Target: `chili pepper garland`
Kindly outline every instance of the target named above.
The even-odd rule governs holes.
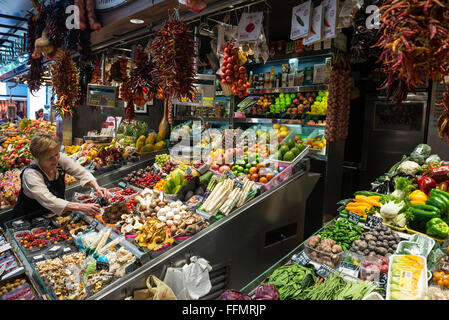
[[[439,135],[439,137],[449,143],[449,90],[449,85],[447,85],[446,88],[446,92],[443,93],[443,99],[441,104],[444,108],[443,112],[442,113],[437,121],[437,127]]]
[[[30,70],[26,77],[27,79],[27,84],[30,91],[32,93],[39,90],[42,82],[41,78],[43,74],[43,58],[33,59],[32,54],[35,48],[34,44],[36,39],[40,36],[45,26],[45,22],[46,18],[45,13],[41,13],[43,14],[28,15],[28,22],[27,33],[28,41],[27,50],[29,57],[27,64],[30,65]]]
[[[153,64],[146,53],[144,52],[144,48],[140,45],[136,48],[135,55],[135,68],[131,72],[131,88],[133,95],[133,103],[137,105],[143,105],[147,101],[152,99],[157,91],[157,86],[152,74],[154,68]]]
[[[55,105],[59,114],[63,117],[67,116],[72,116],[72,111],[71,113],[72,106],[76,105],[79,101],[78,88],[78,71],[68,51],[59,49],[55,55],[55,62],[52,66],[52,83],[55,94],[59,97],[59,102]]]
[[[161,29],[156,32],[155,38],[151,44],[151,50],[155,64],[155,68],[153,76],[158,79],[160,88],[165,99],[169,100],[168,109],[168,113],[169,123],[173,121],[172,113],[173,107],[171,99],[176,98],[181,99],[185,98],[192,99],[194,92],[193,80],[195,75],[194,66],[194,43],[193,34],[186,23],[180,21],[178,17],[170,16],[169,20],[166,21]]]
[[[406,95],[406,91],[414,91],[420,86],[427,85],[430,78],[435,82],[441,81],[445,75],[449,75],[449,3],[437,0],[386,0],[380,10],[382,14],[380,20],[382,24],[379,30],[381,36],[376,45],[383,50],[379,58],[379,62],[383,62],[383,71],[387,74],[387,78],[381,89],[386,90],[388,97],[400,103]]]

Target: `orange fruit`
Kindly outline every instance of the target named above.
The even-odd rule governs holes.
[[[251,180],[256,181],[259,179],[259,175],[256,173],[255,173],[251,175]]]
[[[264,184],[268,182],[267,178],[265,177],[261,177],[259,180],[259,182]]]
[[[257,167],[251,167],[249,171],[251,173],[249,174],[253,174],[257,173],[258,170]]]
[[[269,182],[274,176],[272,173],[267,173],[266,177]]]
[[[257,166],[258,168],[265,167],[265,164],[263,163],[258,163]]]

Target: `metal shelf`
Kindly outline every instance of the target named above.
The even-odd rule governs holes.
[[[244,123],[265,124],[277,124],[275,123],[284,124],[299,124],[311,126],[316,126],[323,127],[326,126],[322,124],[318,125],[319,124],[313,125],[308,125],[307,123],[300,119],[286,119],[266,118],[234,118],[234,123]]]
[[[282,93],[286,93],[307,92],[311,92],[323,90],[327,90],[328,89],[328,85],[324,84],[317,84],[317,85],[295,86],[290,87],[270,88],[259,88],[261,89],[253,88],[248,88],[249,93],[252,94],[263,94]]]
[[[230,118],[218,117],[212,117],[210,118],[203,118],[207,121],[216,122],[230,122]],[[181,116],[173,118],[176,121],[184,121],[199,120],[197,117],[189,116]]]
[[[327,56],[332,54],[332,49],[324,49],[322,50],[318,50],[306,51],[301,53],[297,53],[283,54],[272,56],[267,60],[267,63],[272,62],[281,61],[296,58],[300,59],[302,58],[306,58],[323,56]],[[251,66],[265,63],[262,61],[263,62],[252,63],[248,63],[247,66]]]

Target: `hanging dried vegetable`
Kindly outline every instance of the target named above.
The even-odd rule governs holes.
[[[437,121],[437,127],[439,135],[439,137],[449,143],[449,90],[449,85],[447,85],[446,88],[446,92],[443,92],[443,99],[441,104],[444,108],[442,113]]]
[[[128,59],[125,57],[119,57],[111,66],[111,80],[119,83],[123,82],[127,80],[127,69]]]
[[[55,58],[55,63],[51,66],[52,74],[52,83],[53,89],[59,100],[55,106],[57,111],[63,118],[66,116],[72,116],[72,109],[79,102],[78,87],[78,71],[68,51],[62,49],[58,49]]]
[[[354,62],[358,63],[366,61],[366,59],[371,58],[378,58],[381,52],[381,50],[377,47],[371,47],[377,43],[380,37],[380,33],[377,33],[378,29],[374,28],[367,28],[366,23],[372,13],[366,13],[366,9],[370,6],[374,6],[379,7],[384,3],[384,0],[366,0],[354,17],[354,29],[351,42],[351,56]]]
[[[337,142],[346,140],[348,133],[349,126],[350,104],[352,81],[350,66],[347,60],[345,60],[341,54],[336,54],[335,59],[330,78],[329,88],[328,105],[326,118],[325,137],[328,142]]]
[[[93,84],[102,84],[102,79],[101,70],[98,59],[95,64],[94,70],[93,71],[90,83]]]
[[[80,28],[83,31],[88,29],[88,25],[93,31],[98,31],[101,29],[101,25],[97,18],[95,14],[95,0],[74,0],[74,5],[78,6],[79,10]]]
[[[157,91],[157,85],[153,77],[153,71],[154,67],[153,64],[146,53],[144,52],[144,48],[140,45],[138,45],[135,52],[135,68],[131,72],[131,88],[133,95],[133,103],[139,106],[144,105],[148,101],[152,99]]]
[[[414,91],[420,86],[427,85],[430,78],[435,82],[441,81],[445,75],[449,75],[449,5],[447,1],[431,0],[385,0],[384,5],[380,8],[381,14],[380,20],[382,24],[380,30],[381,37],[376,45],[383,50],[379,58],[383,63],[383,71],[387,74],[387,78],[381,89],[387,90],[387,96],[400,103],[405,95],[405,91]]]
[[[71,0],[62,0],[55,2],[51,2],[42,9],[46,14],[46,23],[47,37],[49,41],[55,48],[59,48],[65,46],[65,40],[67,36],[69,30],[66,26],[66,20],[68,15],[66,13],[66,8],[73,3]]]
[[[156,36],[151,45],[152,56],[156,66],[154,75],[158,80],[165,99],[177,98],[179,99],[193,97],[194,88],[193,83],[195,75],[194,66],[194,43],[193,34],[187,24],[172,16],[167,20],[161,29],[156,32]]]
[[[120,88],[120,98],[127,103],[125,110],[125,115],[132,121],[135,117],[134,106],[133,99],[133,95],[131,87],[131,81],[129,80],[124,82],[123,82]]]
[[[41,86],[41,80],[43,73],[43,60],[42,56],[35,60],[32,56],[35,49],[35,40],[40,37],[45,26],[45,22],[46,18],[45,14],[39,14],[33,15],[29,14],[28,17],[28,24],[27,33],[28,41],[27,51],[29,55],[28,64],[30,66],[30,70],[26,77],[28,87],[31,93],[39,90]],[[35,10],[40,12],[40,6]],[[33,3],[33,5],[38,5],[38,3]]]

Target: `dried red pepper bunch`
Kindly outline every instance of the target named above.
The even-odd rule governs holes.
[[[143,105],[147,101],[153,99],[153,98],[157,91],[157,85],[153,77],[153,72],[154,68],[153,64],[146,53],[144,52],[144,48],[140,45],[136,47],[135,56],[135,67],[131,73],[131,87],[134,98],[133,102],[137,105]]]
[[[155,66],[154,77],[158,79],[160,88],[162,89],[163,94],[166,99],[176,98],[180,99],[184,97],[192,98],[194,90],[193,83],[195,74],[194,67],[194,43],[193,34],[187,24],[171,16],[168,21],[166,21],[161,29],[157,31],[155,38],[151,45],[151,50],[156,67]]]
[[[439,133],[439,137],[444,140],[446,140],[449,144],[449,90],[449,86],[446,87],[446,92],[443,93],[443,99],[441,104],[440,105],[444,106],[444,109],[439,118],[437,122],[437,128]]]
[[[429,79],[436,81],[441,81],[445,75],[449,75],[449,3],[437,0],[386,0],[384,4],[380,9],[382,25],[379,31],[381,36],[377,44],[383,51],[379,59],[383,64],[383,70],[388,76],[382,88],[386,90],[388,94],[400,102],[405,90],[414,91],[420,86],[428,84]],[[394,85],[394,90],[387,90]]]
[[[75,65],[68,51],[61,49],[57,49],[55,56],[55,63],[51,66],[52,74],[52,83],[53,89],[57,96],[59,97],[66,96],[65,102],[72,106],[77,105],[79,96],[78,93],[78,70]]]
[[[111,79],[114,81],[119,82],[123,82],[127,80],[127,65],[128,61],[126,57],[121,57],[116,60],[111,66]]]

